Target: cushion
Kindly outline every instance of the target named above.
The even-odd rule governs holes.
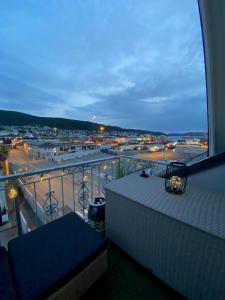
[[[16,285],[17,292],[21,300],[27,300],[38,299],[46,297],[59,288],[86,266],[99,254],[105,249],[105,239],[98,233],[97,233],[74,213],[71,213],[65,216],[39,228],[25,235],[10,241],[8,245],[8,249],[11,267]]]
[[[0,247],[0,299],[3,300],[12,300],[17,299],[16,296],[16,292],[15,290],[12,276],[9,263],[8,256],[7,252],[4,247]]]

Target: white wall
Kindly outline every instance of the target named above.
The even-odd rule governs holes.
[[[225,20],[225,0],[199,0],[199,5],[201,17],[203,34],[206,72],[208,107],[209,138],[209,155],[213,155],[225,151],[225,109],[225,40],[224,36]]]

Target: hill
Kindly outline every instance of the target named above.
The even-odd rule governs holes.
[[[143,134],[146,133],[157,135],[164,134],[161,132],[154,132],[146,130],[132,129],[125,129],[120,127],[114,126],[109,126],[92,122],[86,121],[68,119],[64,118],[42,117],[35,116],[19,112],[13,111],[0,110],[0,125],[5,126],[37,126],[35,125],[44,126],[48,126],[51,128],[55,127],[60,129],[69,130],[81,130],[94,131],[98,131],[101,126],[105,126],[104,127],[106,131],[126,131]]]
[[[188,132],[172,133],[167,134],[170,136],[176,136],[191,137],[197,137],[195,136],[201,137],[205,137],[207,134],[207,132],[203,132],[202,130],[201,132],[195,131],[197,132],[193,131],[195,132]]]

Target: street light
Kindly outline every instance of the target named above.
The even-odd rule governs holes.
[[[100,132],[102,136],[105,129],[102,125],[100,128]]]
[[[57,135],[58,129],[59,128],[54,127],[53,130],[55,137]]]

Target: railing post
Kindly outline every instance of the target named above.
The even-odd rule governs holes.
[[[37,202],[36,189],[36,182],[34,182],[34,193],[35,207],[35,211],[37,215]]]
[[[82,199],[83,203],[82,208],[83,216],[83,220],[85,218],[84,211],[85,207],[84,209],[85,204],[84,206],[85,197],[84,184],[85,186],[84,177],[84,166],[82,166]]]
[[[52,197],[51,192],[52,194],[51,188],[50,179],[48,179],[49,193],[50,208],[50,212],[51,222],[53,220],[53,216],[52,205]]]
[[[114,168],[113,161],[111,161],[111,173],[112,179],[113,181],[114,173]]]
[[[74,170],[72,173],[72,182],[73,196],[73,205],[74,213],[76,211],[75,208],[76,210],[75,197],[75,190],[74,186],[75,182],[75,177],[74,179],[75,175],[74,177]]]
[[[121,167],[121,157],[119,157],[118,170],[118,176],[120,179]]]
[[[85,208],[87,208],[89,197],[89,190],[86,184],[85,175],[85,165],[83,165],[82,168],[82,179],[80,183],[81,186],[79,192],[78,192],[80,207],[81,205],[82,211],[83,219],[85,219]]]
[[[91,166],[91,201],[93,201],[93,169]]]
[[[14,199],[15,212],[16,216],[16,220],[17,226],[18,236],[21,236],[23,234],[22,229],[21,221],[20,212],[20,205],[18,201],[19,200],[17,195]]]
[[[62,199],[62,213],[64,216],[64,187],[63,176],[61,173],[61,185]]]
[[[101,165],[99,165],[98,168],[98,196],[100,196],[101,190],[101,176],[100,178],[101,174]]]

